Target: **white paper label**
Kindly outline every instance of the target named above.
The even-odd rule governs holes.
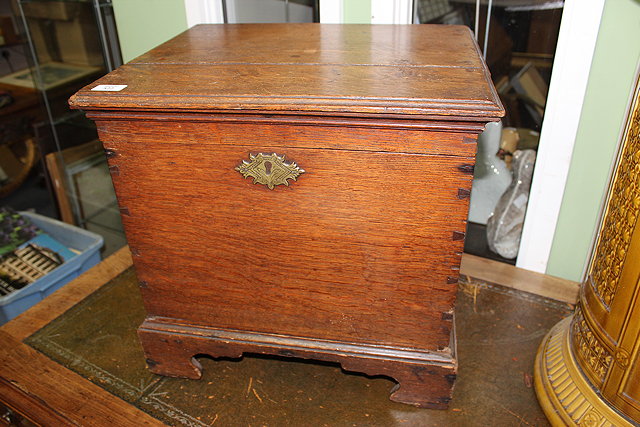
[[[93,91],[120,91],[127,87],[127,85],[99,85],[91,89]]]

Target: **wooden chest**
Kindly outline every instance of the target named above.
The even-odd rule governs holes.
[[[148,315],[139,332],[149,368],[157,374],[193,378],[202,375],[195,354],[239,358],[244,352],[337,361],[346,370],[390,376],[398,382],[391,399],[424,407],[446,408],[456,372],[453,312],[478,133],[488,121],[498,120],[504,113],[470,31],[466,27],[417,25],[401,26],[273,24],[269,25],[202,25],[191,29],[79,91],[69,102],[95,120],[105,149]]]

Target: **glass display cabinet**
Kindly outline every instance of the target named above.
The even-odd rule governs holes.
[[[13,7],[28,47],[30,65],[0,78],[0,84],[38,94],[42,113],[29,124],[33,140],[37,145],[44,174],[55,200],[60,218],[67,223],[75,224],[102,235],[106,243],[106,253],[112,252],[125,244],[117,205],[103,151],[94,126],[81,112],[70,110],[67,103],[69,96],[87,84],[122,64],[111,0],[66,0],[62,1],[16,0]]]

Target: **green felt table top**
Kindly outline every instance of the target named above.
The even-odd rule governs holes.
[[[145,316],[134,270],[130,267],[58,318],[28,338],[26,343],[113,394],[170,425],[274,426],[289,425],[365,426],[492,425],[548,425],[537,403],[530,379],[537,346],[550,327],[569,313],[568,308],[552,301],[473,280],[461,286],[457,307],[459,375],[449,411],[424,410],[388,401],[389,390],[395,384],[390,379],[347,373],[334,364],[249,355],[240,360],[216,360],[205,357],[198,358],[204,367],[202,380],[189,380],[161,377],[147,372],[142,350],[137,340],[136,329]]]

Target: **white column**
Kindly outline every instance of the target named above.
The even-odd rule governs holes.
[[[413,0],[371,0],[371,11],[372,15],[371,20],[371,24],[411,24],[413,20]]]
[[[320,0],[319,4],[320,12],[320,22],[325,23],[334,24],[343,23],[343,4],[344,0]]]
[[[546,271],[571,160],[597,37],[605,0],[566,0],[564,7],[556,51],[535,169],[517,262],[518,267],[542,273]]]
[[[224,23],[222,8],[222,0],[184,0],[188,28],[196,25],[206,23]]]

